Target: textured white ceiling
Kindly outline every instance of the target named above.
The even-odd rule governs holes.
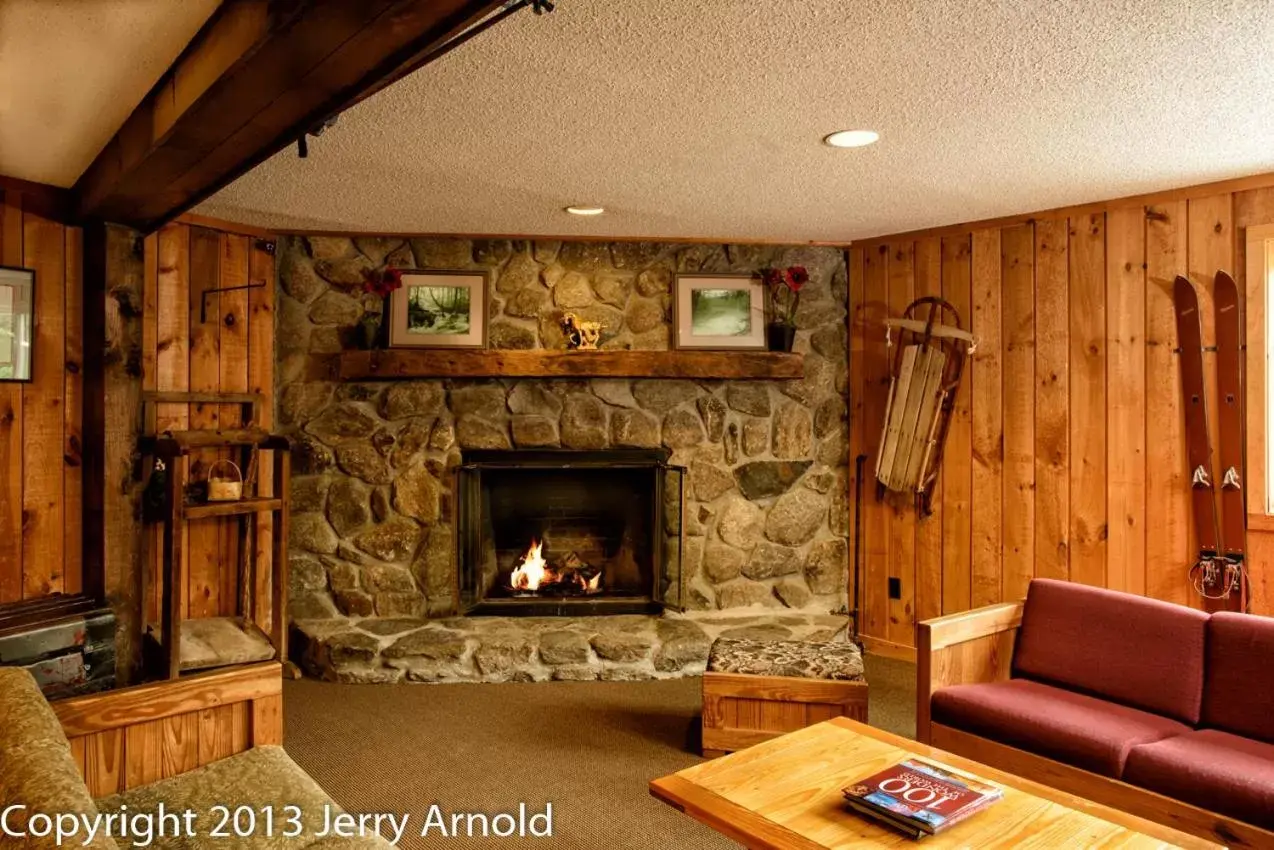
[[[66,187],[74,183],[219,4],[220,0],[0,0],[0,174]]]
[[[558,0],[556,12],[540,17],[524,12],[346,113],[312,148],[306,161],[287,149],[198,208],[201,213],[279,228],[363,231],[630,235],[835,241],[1094,200],[1274,169],[1274,3],[1254,0],[1046,0],[1042,2],[927,0],[908,2],[701,0]],[[854,126],[879,130],[881,142],[863,150],[832,150],[819,143],[825,133]],[[609,213],[586,220],[560,212],[567,203],[602,203]]]

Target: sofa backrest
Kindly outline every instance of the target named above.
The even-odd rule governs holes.
[[[1134,595],[1059,580],[1035,579],[1030,584],[1013,661],[1013,675],[1074,689],[1195,725],[1199,721],[1203,691],[1205,636],[1209,615],[1190,608]]]
[[[1201,724],[1205,726],[1264,741],[1274,743],[1274,673],[1270,670],[1274,655],[1274,618],[1219,611],[1210,618],[1207,630],[1207,660]]]
[[[6,806],[15,804],[27,806],[26,810],[9,816],[9,826],[25,830],[27,818],[36,813],[55,815],[61,813],[96,815],[97,810],[71,753],[70,745],[57,718],[30,674],[25,669],[0,667],[0,766],[0,799]],[[34,850],[57,847],[56,836],[40,838],[27,835],[20,846]],[[94,850],[119,850],[115,842],[99,833],[88,846]],[[73,839],[74,846],[80,846],[80,839]]]

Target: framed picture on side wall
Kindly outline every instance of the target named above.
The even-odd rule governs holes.
[[[34,304],[35,271],[28,269],[0,266],[0,381],[6,382],[13,381],[25,382],[32,380],[32,361],[35,325]]]
[[[675,280],[673,306],[673,345],[679,349],[766,349],[765,324],[765,292],[759,277],[745,275],[678,274]]]
[[[404,347],[486,348],[487,343],[487,299],[488,273],[483,271],[455,271],[407,270],[402,273],[402,287],[391,294],[390,347]]]

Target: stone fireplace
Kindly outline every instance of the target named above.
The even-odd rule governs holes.
[[[277,423],[294,440],[289,608],[309,671],[347,681],[434,681],[673,676],[702,670],[708,636],[763,622],[772,635],[821,633],[834,627],[827,615],[846,609],[849,529],[845,262],[839,249],[808,247],[313,236],[283,238],[279,244]],[[405,380],[335,380],[314,365],[358,345],[360,316],[371,307],[360,289],[364,270],[398,267],[490,270],[489,336],[491,349],[564,348],[559,324],[564,310],[603,324],[602,349],[668,349],[672,284],[677,272],[752,273],[768,267],[802,264],[811,272],[796,313],[796,351],[804,355],[803,376],[792,380],[704,380],[649,378],[424,378]],[[600,567],[600,592],[518,595],[508,578],[538,534],[547,568],[573,568],[566,582],[590,581]],[[607,474],[561,463],[569,454],[578,460],[605,458]],[[512,458],[541,460],[531,471],[496,469]],[[662,473],[665,492],[645,488]]]
[[[462,613],[477,615],[546,616],[659,613],[665,604],[680,607],[680,535],[669,530],[680,529],[684,469],[668,465],[668,450],[617,449],[605,450],[464,450],[456,475],[459,596]]]

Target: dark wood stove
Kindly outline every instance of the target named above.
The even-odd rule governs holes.
[[[681,512],[684,496],[684,468],[669,465],[667,450],[624,449],[591,451],[548,449],[544,450],[474,450],[464,452],[457,474],[457,558],[462,612],[475,615],[571,616],[628,613],[657,613],[665,607],[681,607]]]

